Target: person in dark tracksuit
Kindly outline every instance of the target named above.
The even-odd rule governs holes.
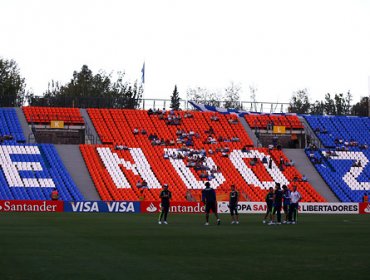
[[[163,217],[163,222],[164,224],[168,224],[167,221],[167,216],[169,211],[170,203],[170,199],[172,198],[172,194],[171,193],[168,189],[168,185],[166,184],[163,185],[163,189],[161,192],[159,197],[161,198],[161,212],[159,217],[158,224],[162,224],[162,219]]]
[[[220,220],[217,211],[217,206],[216,193],[214,189],[210,187],[210,183],[208,182],[205,183],[206,188],[202,190],[202,201],[205,205],[206,221],[205,225],[208,226],[209,224],[209,214],[211,210],[215,215],[217,219],[217,225],[220,225]]]
[[[291,192],[286,185],[283,185],[283,204],[283,209],[285,214],[285,218],[283,222],[284,224],[288,222],[289,220],[289,211],[291,200]]]
[[[239,198],[239,194],[238,191],[235,190],[235,185],[231,185],[231,189],[229,201],[229,207],[232,220],[231,224],[239,224],[238,205]]]
[[[268,192],[265,198],[265,200],[267,208],[265,216],[263,222],[265,225],[267,217],[270,217],[270,222],[272,222],[272,214],[273,208],[274,196],[274,192],[272,187],[270,187]]]
[[[275,213],[277,217],[277,219],[276,223],[281,225],[281,212],[282,206],[283,192],[281,188],[279,183],[276,183],[275,187],[274,196],[274,203],[272,217],[273,221],[268,224],[273,224],[275,219]]]

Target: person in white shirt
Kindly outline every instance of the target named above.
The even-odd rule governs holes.
[[[297,190],[297,186],[293,185],[293,190],[290,195],[291,201],[290,207],[289,210],[289,219],[288,217],[289,223],[295,224],[297,222],[298,206],[299,201],[302,199],[301,195]]]

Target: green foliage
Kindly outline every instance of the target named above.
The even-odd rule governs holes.
[[[14,60],[7,60],[0,57],[0,106],[5,107],[19,107],[23,105],[25,94],[26,93],[25,88],[26,84],[25,83],[25,79],[20,75],[20,71],[17,64]]]
[[[44,106],[79,107],[84,108],[90,107],[105,108],[137,108],[140,104],[140,100],[142,96],[143,90],[142,86],[138,84],[136,80],[133,84],[124,81],[124,72],[118,72],[115,81],[112,81],[112,74],[107,75],[105,72],[100,72],[94,75],[87,65],[83,65],[80,72],[74,71],[72,79],[65,85],[61,85],[57,82],[52,81],[49,85],[48,89],[44,94],[43,98],[38,98],[34,96],[30,96],[29,104],[35,106],[39,105]]]
[[[213,106],[220,107],[221,103],[220,101],[222,97],[219,93],[215,91],[211,91],[205,88],[198,87],[196,88],[189,88],[187,91],[187,98],[189,101],[193,101],[200,104],[208,105]]]
[[[240,107],[240,93],[241,89],[240,85],[237,85],[233,82],[231,82],[229,86],[226,89],[225,87],[224,100],[224,108],[228,108],[239,109]]]
[[[310,110],[310,114],[315,115],[323,115],[324,113],[324,105],[323,101],[319,101],[317,100],[312,104],[311,105]]]
[[[351,110],[352,115],[361,116],[369,116],[369,97],[362,97],[361,100],[352,107]]]
[[[170,108],[172,108],[174,110],[179,110],[180,108],[180,102],[181,98],[179,97],[179,93],[177,89],[177,85],[175,85],[174,90],[171,96],[171,101]]]
[[[349,90],[344,98],[344,93],[334,94],[334,99],[332,99],[330,93],[325,94],[324,109],[324,113],[328,115],[349,115],[351,112],[351,106],[350,104],[352,100],[352,96],[350,92]]]
[[[291,113],[305,114],[309,113],[309,112],[311,105],[309,101],[309,98],[307,89],[302,89],[304,90],[299,90],[294,93],[290,101],[289,110]]]

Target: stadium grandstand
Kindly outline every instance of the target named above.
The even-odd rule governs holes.
[[[2,108],[0,112],[0,122],[1,140],[0,153],[2,169],[0,199],[49,199],[52,188],[57,188],[63,201],[93,200],[118,201],[122,200],[139,201],[157,201],[163,184],[169,184],[173,192],[173,201],[200,201],[204,182],[208,180],[216,191],[219,200],[227,200],[231,184],[235,184],[240,193],[240,201],[264,201],[268,188],[274,186],[276,182],[289,187],[297,185],[305,202],[324,202],[328,201],[359,202],[368,186],[370,177],[368,161],[369,118],[313,116],[299,116],[295,114],[275,113],[260,113],[222,109],[190,103],[191,110],[174,111],[163,109],[135,110],[131,109],[65,108],[43,107]],[[84,140],[92,135],[97,140],[93,143]]]

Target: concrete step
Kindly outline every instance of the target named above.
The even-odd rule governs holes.
[[[22,129],[24,135],[27,143],[35,143],[35,137],[27,121],[23,112],[22,108],[16,107],[15,110]]]
[[[91,120],[86,109],[84,109],[80,108],[80,112],[83,118],[85,123],[86,135],[86,143],[89,144],[100,144],[102,143],[99,137]]]
[[[65,166],[75,183],[78,187],[84,197],[85,200],[101,200],[98,193],[91,178],[79,148],[79,145],[55,145],[59,155],[61,158]]]

